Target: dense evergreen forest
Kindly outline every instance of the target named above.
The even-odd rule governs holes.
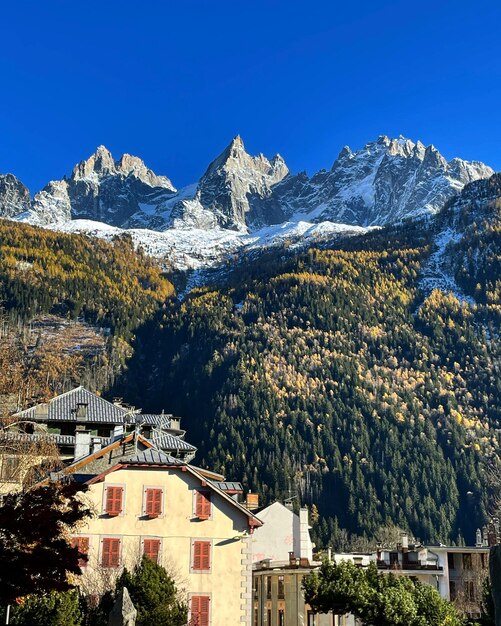
[[[224,279],[193,291],[181,302],[174,300],[138,334],[135,355],[120,389],[133,403],[157,410],[162,407],[183,416],[189,439],[200,447],[198,462],[207,464],[259,491],[265,501],[297,494],[301,502],[317,505],[320,514],[314,530],[319,543],[337,545],[341,528],[370,537],[380,526],[395,523],[427,541],[474,541],[474,531],[487,516],[484,465],[496,462],[501,413],[499,314],[499,272],[491,266],[499,261],[501,226],[499,203],[489,204],[486,219],[465,227],[465,237],[454,245],[454,255],[475,256],[475,264],[457,266],[457,277],[467,292],[477,296],[477,306],[459,300],[455,295],[435,290],[427,294],[420,289],[420,271],[432,252],[434,235],[443,225],[435,221],[374,232],[321,249],[297,253],[276,251],[243,262]],[[489,237],[489,247],[480,245]]]
[[[425,541],[474,541],[474,531],[487,517],[485,467],[498,463],[499,434],[501,426],[501,344],[499,334],[501,311],[501,212],[499,181],[487,197],[464,198],[460,207],[451,204],[435,219],[372,232],[307,250],[277,249],[246,258],[215,273],[206,285],[192,290],[181,300],[174,298],[174,287],[141,252],[136,254],[128,237],[110,244],[75,235],[66,235],[1,221],[0,296],[7,314],[28,318],[45,311],[111,328],[112,340],[132,346],[133,352],[119,380],[106,391],[148,411],[165,410],[182,416],[188,439],[199,447],[197,463],[209,466],[259,492],[264,502],[297,494],[299,502],[318,506],[314,530],[318,543],[339,546],[344,530],[371,537],[381,525],[398,524]],[[475,304],[439,290],[422,291],[420,277],[434,250],[434,237],[450,222],[463,233],[448,246],[445,264],[464,292],[476,300]]]

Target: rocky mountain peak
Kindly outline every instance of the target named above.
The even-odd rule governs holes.
[[[399,136],[391,138],[384,134],[355,151],[344,146],[330,170],[321,170],[310,177],[305,171],[291,176],[283,158],[278,153],[270,159],[261,153],[253,157],[246,150],[242,139],[238,134],[212,162],[198,182],[177,191],[168,178],[155,174],[139,157],[125,153],[116,162],[107,147],[101,146],[89,157],[78,164],[69,178],[51,182],[30,201],[28,190],[11,175],[0,176],[0,216],[26,219],[35,224],[64,226],[77,218],[128,229],[142,229],[132,231],[142,241],[169,239],[172,250],[179,246],[189,256],[206,257],[211,254],[213,262],[228,252],[226,245],[239,245],[240,237],[251,232],[252,238],[283,237],[283,232],[317,233],[338,232],[371,226],[379,226],[437,212],[467,184],[491,176],[493,171],[482,163],[454,159],[447,161],[434,147]],[[110,233],[110,228],[86,224],[85,228]],[[213,249],[210,254],[205,249],[206,244]]]
[[[29,190],[18,178],[11,174],[0,174],[0,217],[11,218],[29,210],[31,200]]]
[[[75,180],[94,177],[93,175],[101,176],[116,173],[115,164],[111,153],[105,146],[100,145],[95,152],[87,159],[80,162],[74,167],[71,178]]]
[[[126,176],[133,176],[151,187],[161,187],[176,193],[176,189],[168,178],[164,176],[158,176],[150,169],[145,165],[144,161],[137,157],[125,153],[115,164],[116,170],[117,172]]]
[[[262,154],[251,156],[246,151],[242,138],[238,134],[216,159],[211,163],[198,183],[195,198],[188,200],[181,200],[174,208],[171,221],[178,226],[191,226],[204,227],[208,224],[234,230],[246,231],[250,222],[267,222],[265,217],[258,208],[255,212],[253,201],[269,196],[273,186],[285,178],[289,171],[282,157],[277,154],[270,161]]]

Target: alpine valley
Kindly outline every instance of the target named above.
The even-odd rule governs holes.
[[[0,177],[0,247],[0,299],[4,306],[0,359],[0,396],[29,380],[41,381],[21,395],[28,405],[70,388],[77,378],[72,361],[38,356],[44,344],[42,334],[35,352],[22,341],[32,320],[51,315],[96,329],[106,348],[78,365],[78,378],[110,398],[118,396],[148,412],[168,411],[181,416],[191,442],[198,447],[197,462],[238,478],[266,502],[293,496],[319,510],[312,518],[316,543],[342,550],[378,534],[380,528],[395,523],[426,542],[474,541],[475,529],[486,521],[491,494],[488,472],[499,465],[501,422],[501,176],[479,161],[447,160],[432,146],[382,136],[356,152],[344,147],[328,172],[290,174],[282,157],[249,156],[238,136],[210,165],[197,183],[178,191],[167,177],[155,174],[139,159],[125,154],[117,162],[104,147],[74,168],[70,176],[50,183],[32,198],[25,186],[10,173]],[[82,331],[66,350],[73,360],[81,342]]]

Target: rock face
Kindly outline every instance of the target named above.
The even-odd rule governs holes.
[[[259,202],[254,203],[252,199],[270,198],[273,186],[285,178],[289,171],[281,156],[277,155],[269,161],[263,154],[253,158],[246,152],[241,137],[237,136],[223,152],[210,165],[198,184],[194,198],[187,200],[182,200],[173,207],[170,225],[175,227],[192,226],[203,228],[219,227],[234,230],[246,231],[248,226],[278,223],[281,212],[277,212],[276,217],[272,208],[265,214],[261,211]]]
[[[0,175],[0,217],[9,218],[13,218],[30,209],[31,200],[29,190],[12,174]]]
[[[432,146],[426,147],[420,142],[415,143],[402,137],[394,140],[382,135],[377,141],[366,144],[361,150],[353,152],[347,147],[343,148],[330,171],[321,171],[310,178],[304,173],[288,177],[274,188],[270,198],[265,198],[263,212],[268,204],[274,209],[281,207],[287,217],[302,213],[312,221],[328,221],[363,226],[382,225],[427,213],[436,213],[447,200],[459,192],[467,183],[491,176],[494,170],[479,162],[468,162],[457,158],[448,161]]]
[[[135,626],[137,615],[137,610],[133,604],[128,591],[126,587],[123,587],[118,594],[108,620],[108,626]]]
[[[490,548],[489,568],[491,591],[495,609],[495,626],[501,626],[501,545],[497,545]]]
[[[125,153],[118,161],[114,161],[112,155],[104,146],[100,146],[95,153],[75,166],[70,178],[59,181],[51,181],[42,191],[35,195],[33,202],[33,213],[35,221],[44,224],[65,221],[69,219],[87,219],[104,222],[113,226],[127,227],[129,219],[138,212],[147,212],[160,203],[161,199],[174,195],[176,190],[168,178],[156,175],[153,171],[147,168],[143,161]]]

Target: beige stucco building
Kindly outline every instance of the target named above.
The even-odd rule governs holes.
[[[80,581],[87,593],[100,592],[119,574],[124,565],[131,569],[144,554],[166,568],[176,579],[177,585],[188,601],[191,624],[198,626],[235,626],[241,624],[250,626],[252,613],[252,579],[251,538],[253,530],[261,525],[261,521],[227,492],[221,476],[199,469],[154,448],[148,440],[131,436],[71,465],[65,472],[87,483],[89,488],[85,495],[95,514],[74,535],[74,543],[89,556]]]

